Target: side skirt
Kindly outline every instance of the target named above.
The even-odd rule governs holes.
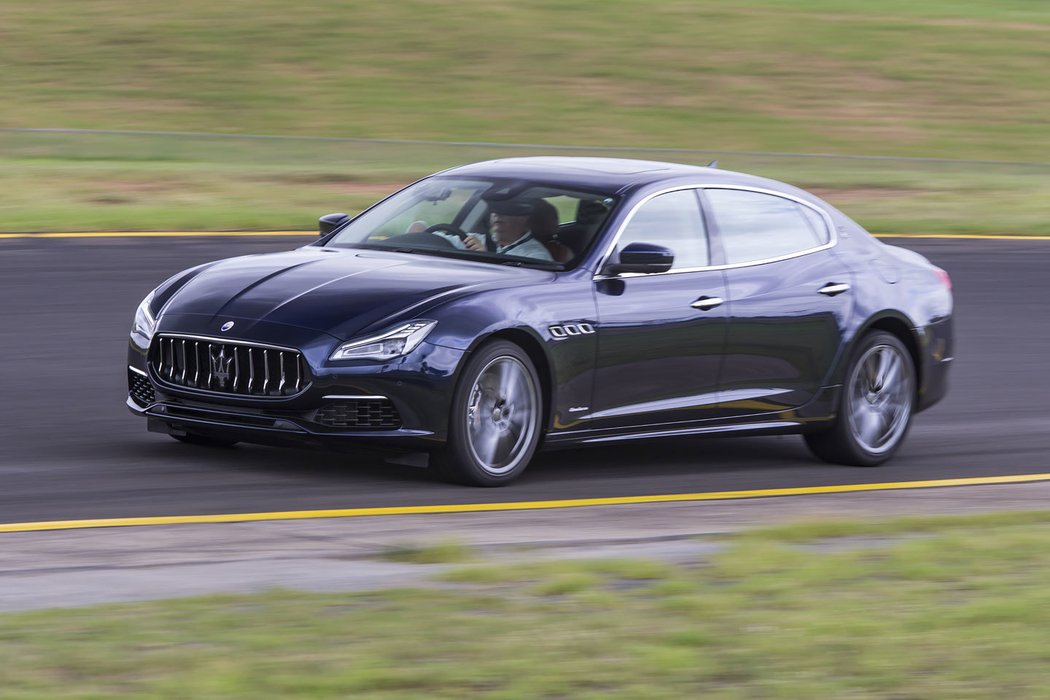
[[[823,388],[813,399],[803,406],[791,410],[745,415],[730,419],[713,419],[709,421],[678,424],[641,425],[631,428],[595,430],[577,430],[546,434],[544,446],[553,449],[575,445],[596,444],[632,440],[642,440],[695,435],[760,434],[787,434],[812,432],[827,428],[834,419],[840,385],[835,385]]]

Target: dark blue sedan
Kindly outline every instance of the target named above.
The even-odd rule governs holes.
[[[412,453],[448,479],[476,485],[504,485],[519,476],[540,447],[725,432],[801,433],[816,456],[837,463],[870,466],[887,461],[901,446],[913,415],[944,397],[952,354],[952,296],[949,275],[913,252],[883,244],[842,213],[811,194],[782,183],[722,169],[633,160],[543,157],[500,160],[458,167],[418,181],[352,218],[338,213],[322,217],[319,241],[286,253],[238,257],[184,270],[156,288],[137,309],[129,347],[127,406],[154,430],[197,445],[228,445],[239,441],[332,447],[368,443]]]

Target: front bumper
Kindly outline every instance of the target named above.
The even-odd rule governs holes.
[[[235,439],[239,441],[263,444],[292,446],[331,447],[360,443],[411,449],[426,449],[434,447],[441,442],[431,431],[402,428],[386,430],[345,430],[319,429],[301,416],[282,417],[227,409],[216,410],[214,406],[188,406],[182,403],[156,402],[146,407],[141,406],[130,394],[126,405],[132,413],[148,419],[147,427],[150,432],[178,435],[194,434]]]
[[[303,392],[291,397],[249,397],[175,386],[161,378],[149,361],[149,350],[130,342],[128,356],[129,390],[126,403],[131,413],[148,419],[148,430],[178,435],[191,433],[265,444],[338,447],[352,442],[411,449],[435,448],[444,442],[447,431],[448,413],[462,351],[424,343],[407,356],[386,363],[360,361],[332,363],[327,361],[331,339],[322,339],[313,346],[305,342],[300,347],[309,364],[310,382]]]

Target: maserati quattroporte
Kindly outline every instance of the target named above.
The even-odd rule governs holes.
[[[916,253],[884,244],[824,200],[780,182],[715,168],[618,159],[543,157],[499,160],[457,167],[422,179],[355,216],[324,215],[318,241],[295,250],[220,260],[177,273],[145,297],[135,315],[128,353],[129,409],[148,420],[148,429],[205,446],[245,442],[326,447],[368,443],[428,457],[430,467],[449,479],[477,485],[502,485],[520,475],[539,448],[708,433],[800,433],[816,456],[836,463],[871,466],[888,460],[902,444],[913,416],[944,396],[953,352],[951,284],[947,274]]]

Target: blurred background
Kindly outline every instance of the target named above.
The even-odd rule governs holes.
[[[573,154],[650,158],[742,170],[782,179],[820,194],[876,233],[1050,235],[1050,0],[309,0],[0,0],[0,239],[4,232],[314,230],[319,214],[358,210],[412,180],[444,167],[503,156]],[[711,503],[609,511],[537,512],[534,520],[584,544],[534,566],[514,563],[535,550],[400,546],[405,531],[444,537],[455,528],[449,519],[382,524],[363,536],[364,519],[113,530],[7,533],[0,548],[0,609],[162,596],[167,583],[215,585],[219,591],[302,586],[295,574],[316,572],[338,590],[368,562],[392,574],[367,586],[417,586],[440,567],[440,589],[321,595],[290,592],[0,616],[1,697],[6,698],[528,697],[649,698],[1048,698],[1050,522],[1046,513],[801,525],[733,536],[727,530],[824,513],[864,515],[839,493],[777,511],[772,499],[726,502],[720,522]],[[82,518],[516,500],[906,480],[1047,471],[1046,359],[1045,241],[907,241],[955,277],[961,351],[949,400],[924,416],[904,458],[875,476],[814,464],[800,443],[772,438],[704,446],[702,460],[670,444],[563,453],[529,469],[540,477],[493,496],[445,486],[376,460],[252,447],[209,455],[179,451],[126,414],[125,351],[135,303],[169,273],[208,259],[297,245],[284,237],[48,240],[10,237],[0,249],[0,524]],[[896,492],[866,502],[870,514],[1045,508],[1045,492],[1028,483],[1012,492],[930,488],[925,503]],[[460,534],[533,544],[536,531],[495,512],[458,526]],[[618,544],[644,537],[629,556],[664,554],[667,562],[587,560],[601,535]],[[210,564],[232,564],[232,585]],[[710,537],[671,542],[671,531]]]
[[[1050,89],[1050,5],[1043,0],[884,0],[751,0],[737,4],[708,0],[496,2],[489,0],[409,0],[394,3],[264,0],[204,1],[44,0],[0,3],[0,231],[311,229],[320,213],[358,210],[391,190],[439,168],[493,157],[553,153],[627,156],[707,164],[764,174],[815,190],[875,232],[1050,234]]]

